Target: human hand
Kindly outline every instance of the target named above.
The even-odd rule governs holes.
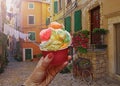
[[[41,58],[33,72],[30,77],[26,80],[24,84],[26,85],[24,86],[46,86],[52,81],[56,74],[62,70],[68,63],[68,62],[71,58],[71,56],[68,56],[68,61],[67,61],[60,65],[56,66],[54,66],[50,65],[50,63],[54,57],[52,53],[48,54],[45,58],[43,57]]]

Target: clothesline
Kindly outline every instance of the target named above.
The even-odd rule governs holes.
[[[16,39],[20,39],[18,38],[25,40],[27,40],[29,35],[30,34],[23,33],[15,29],[9,25],[8,24],[4,24],[4,29],[3,33],[6,35],[8,35],[12,37],[13,35]]]
[[[6,35],[8,35],[12,37],[13,35],[16,39],[20,39],[18,38],[25,40],[26,42],[27,38],[28,40],[29,34],[23,33],[13,28],[9,25],[8,24],[4,24],[4,32],[2,32]],[[34,44],[39,47],[39,44],[33,41],[30,40],[28,41]]]

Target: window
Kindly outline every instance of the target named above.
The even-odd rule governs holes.
[[[35,41],[35,32],[28,32],[29,36],[28,38],[30,39],[28,40]]]
[[[28,7],[29,9],[33,9],[34,7],[34,3],[30,2],[29,4],[28,2]]]
[[[75,11],[74,16],[74,22],[75,20],[74,24],[74,28],[75,32],[76,32],[82,29],[82,16],[81,18],[82,14],[81,10],[77,10],[79,11]]]
[[[64,21],[65,23],[65,28],[69,33],[71,30],[71,17],[69,16],[67,17],[66,17]]]
[[[54,1],[54,13],[58,13],[58,1]]]
[[[27,60],[28,59],[32,59],[32,49],[25,49],[25,59]]]
[[[28,18],[28,24],[34,24],[34,16],[30,15]]]
[[[63,9],[62,8],[62,0],[59,0],[59,10]]]

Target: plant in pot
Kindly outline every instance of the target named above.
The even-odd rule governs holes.
[[[75,47],[76,52],[85,53],[87,52],[88,45],[89,39],[89,31],[85,30],[80,30],[82,31],[76,32],[74,33],[72,38],[72,42],[74,49]]]
[[[95,30],[94,28],[92,32],[94,36],[95,35],[97,35],[95,34],[100,35],[100,39],[101,43],[99,44],[95,44],[95,48],[102,49],[106,48],[107,46],[108,45],[104,44],[104,37],[108,32],[108,30],[103,28],[95,28]]]

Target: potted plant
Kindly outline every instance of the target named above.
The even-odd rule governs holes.
[[[100,35],[101,39],[99,40],[101,40],[101,44],[95,44],[95,48],[99,49],[103,49],[107,47],[106,43],[105,45],[104,42],[104,34],[105,36],[108,32],[108,30],[103,28],[95,28],[95,30],[94,28],[92,32],[94,36],[95,35],[97,35],[95,34]]]
[[[74,49],[75,47],[76,52],[85,53],[87,52],[88,45],[89,39],[89,31],[85,30],[82,30],[73,34],[72,42]]]
[[[108,30],[103,28],[97,28],[93,29],[93,34],[99,34],[104,35],[108,33]]]

